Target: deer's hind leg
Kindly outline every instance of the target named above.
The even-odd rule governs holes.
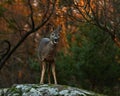
[[[44,84],[44,77],[46,69],[46,63],[45,62],[41,62],[41,67],[42,71],[41,69],[41,75],[40,84]]]
[[[50,79],[51,75],[51,63],[48,63],[48,81],[50,85],[51,83],[51,77]]]
[[[56,73],[55,66],[55,62],[53,60],[52,67],[52,72],[54,80],[54,84],[57,84]]]

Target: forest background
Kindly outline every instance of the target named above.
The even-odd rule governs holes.
[[[5,87],[9,87],[14,84],[25,83],[39,83],[40,75],[40,66],[39,61],[37,55],[38,55],[37,51],[39,40],[43,37],[48,37],[49,35],[58,25],[62,25],[62,29],[60,42],[58,48],[58,52],[56,58],[56,69],[58,81],[59,84],[74,86],[81,88],[98,92],[112,96],[120,96],[120,5],[119,7],[120,1],[118,0],[1,0],[0,3],[0,88]]]

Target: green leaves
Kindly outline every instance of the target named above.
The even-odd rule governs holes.
[[[117,58],[116,60],[116,56],[119,57],[120,55],[120,51],[118,47],[116,47],[114,43],[111,39],[108,33],[105,33],[99,29],[95,26],[87,24],[80,24],[79,30],[77,34],[68,35],[68,40],[70,45],[69,54],[65,55],[61,54],[58,54],[57,63],[57,70],[60,83],[83,87],[88,89],[91,88],[93,88],[89,90],[100,90],[103,88],[103,90],[102,92],[105,92],[106,89],[104,89],[105,88],[108,88],[109,90],[113,90],[113,86],[114,88],[118,83],[119,82],[118,80],[120,72],[120,63],[119,65]],[[75,39],[75,41],[73,42],[71,41],[72,35],[74,35]],[[110,91],[107,93],[104,94],[111,94]]]
[[[14,0],[5,0],[4,2],[8,4],[12,4],[16,1]]]
[[[6,7],[5,9],[1,4],[0,6],[0,17],[3,17],[4,13],[6,11]]]

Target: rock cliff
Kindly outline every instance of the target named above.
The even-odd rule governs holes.
[[[93,92],[91,92],[81,89],[77,88],[64,85],[55,85],[49,84],[51,85],[45,84],[42,85],[38,84],[16,84],[15,86],[14,84],[11,88],[3,89],[0,90],[0,96],[102,96],[104,95],[97,94]]]

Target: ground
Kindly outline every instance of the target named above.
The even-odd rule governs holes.
[[[93,92],[91,92],[81,89],[77,88],[64,85],[60,85],[48,84],[50,85],[46,84],[41,85],[39,84],[18,84],[14,85],[10,88],[4,89],[0,89],[0,96],[105,96],[103,95],[97,94]]]

